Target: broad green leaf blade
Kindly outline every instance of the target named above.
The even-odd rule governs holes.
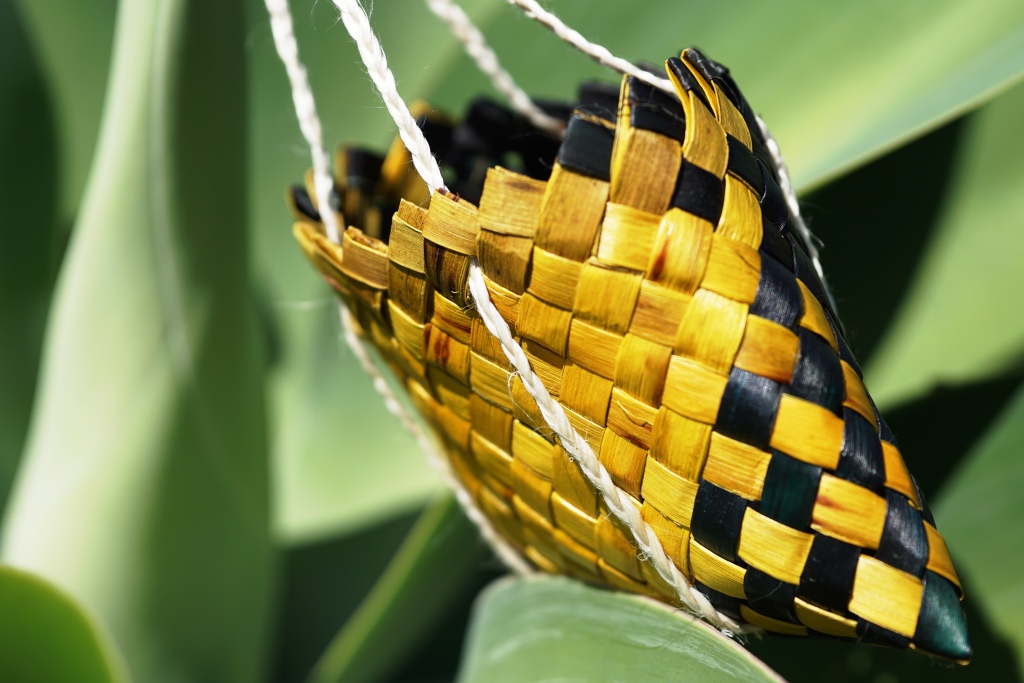
[[[438,486],[438,481],[411,438],[400,429],[339,339],[338,315],[332,293],[316,275],[292,239],[291,220],[284,201],[285,189],[301,181],[311,159],[296,122],[285,72],[275,52],[263,0],[248,0],[249,21],[253,29],[248,41],[251,92],[250,121],[252,230],[255,264],[269,302],[268,311],[280,344],[278,363],[270,376],[269,393],[273,432],[272,448],[276,507],[274,525],[277,536],[293,544],[359,529],[422,504]],[[385,152],[396,129],[382,106],[331,3],[294,2],[292,6],[301,55],[307,65],[329,148],[350,140]],[[374,6],[373,19],[406,100],[424,95],[461,55],[461,49],[421,2],[379,2]],[[477,19],[506,8],[492,0],[473,0],[461,3]]]
[[[442,617],[450,603],[472,583],[473,576],[490,555],[477,530],[466,518],[453,498],[445,495],[431,504],[421,516],[384,574],[346,626],[331,643],[311,673],[310,683],[367,683],[384,679],[401,666],[402,660]]]
[[[597,12],[592,4],[559,0],[547,4],[571,26],[625,58],[656,63],[694,43],[731,68],[736,81],[779,140],[798,187],[809,188],[847,171],[995,96],[1024,74],[1024,5],[1016,0],[985,0],[976,4],[950,0],[894,2],[877,0],[841,4],[792,0],[770,3],[742,0],[726,4],[692,0],[660,0],[642,3],[605,3]],[[531,94],[571,96],[581,75],[609,74],[586,63],[586,58],[563,47],[547,31],[506,9],[483,28],[512,72]],[[447,105],[480,88],[472,66],[464,62],[445,79],[440,98]]]
[[[477,603],[459,678],[460,683],[520,683],[536,681],[648,681],[652,683],[686,680],[714,682],[777,682],[782,680],[746,650],[703,623],[644,597],[596,589],[564,577],[539,577],[503,580],[490,587]]]
[[[7,566],[0,566],[0,680],[21,683],[52,683],[58,681],[73,681],[77,683],[113,683],[126,680],[119,657],[107,637],[80,606],[70,597],[51,584],[38,577]]]
[[[1024,676],[1024,595],[1024,526],[1020,523],[1024,514],[1024,498],[1020,495],[1024,479],[1024,394],[1022,390],[1002,414],[998,422],[950,480],[935,506],[935,515],[960,571],[970,579],[972,590],[965,599],[981,604],[1000,633],[1013,643],[1017,651],[1020,674]]]
[[[40,69],[11,0],[0,0],[0,108],[0,205],[4,211],[3,227],[0,231],[0,412],[0,512],[4,507],[21,453],[31,411],[47,309],[52,288],[57,213],[53,192],[57,174],[53,114]]]
[[[1020,316],[1020,293],[1024,288],[1024,191],[1024,136],[1020,136],[1020,122],[1024,112],[1024,86],[1018,87],[979,111],[967,122],[952,188],[931,244],[887,335],[866,370],[868,385],[878,403],[896,403],[920,393],[940,382],[961,382],[993,373],[1024,355],[1024,316]]]
[[[47,332],[40,392],[26,453],[4,529],[3,559],[48,578],[77,598],[109,628],[137,681],[258,681],[266,656],[272,575],[262,389],[263,356],[247,277],[244,26],[241,1],[126,0],[121,6],[103,130],[83,209],[62,271]]]
[[[74,0],[10,0],[20,12],[42,65],[56,111],[61,156],[59,185],[60,194],[49,198],[59,204],[61,221],[67,226],[74,219],[85,185],[99,132],[113,39],[117,0],[92,0],[85,2]]]

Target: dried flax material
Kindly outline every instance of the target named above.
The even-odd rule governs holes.
[[[386,243],[352,231],[340,260],[310,216],[296,228],[309,257],[352,309],[364,334],[378,346],[443,442],[454,472],[502,538],[536,567],[679,604],[689,595],[710,618],[788,634],[824,634],[917,649],[961,662],[969,658],[957,578],[944,543],[887,427],[874,408],[827,294],[789,213],[762,131],[726,70],[692,49],[666,65],[678,102],[634,79],[624,78],[614,122],[584,112],[571,117],[546,180],[495,167],[487,171],[478,205],[451,194],[435,193],[425,209],[402,203]],[[380,186],[397,187],[405,181],[382,172]]]

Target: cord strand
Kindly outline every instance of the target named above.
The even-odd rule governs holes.
[[[328,239],[340,244],[340,222],[331,204],[330,198],[334,183],[330,168],[329,158],[323,143],[322,128],[306,69],[300,60],[293,22],[286,0],[264,0],[269,15],[272,33],[277,53],[288,75],[294,108],[301,131],[311,151],[314,174],[314,183],[320,215],[324,222]]]
[[[388,112],[396,124],[400,137],[411,155],[414,167],[432,192],[445,189],[441,170],[422,131],[398,92],[394,76],[388,65],[386,56],[377,37],[373,31],[366,13],[357,0],[332,0],[341,14],[342,21],[356,45],[363,63]]]
[[[579,32],[566,25],[560,18],[545,9],[535,0],[506,0],[510,3],[522,9],[525,15],[548,28],[558,37],[597,62],[622,74],[626,74],[676,97],[676,93],[672,84],[668,79],[659,77],[638,67],[626,60],[616,56],[608,49],[583,37]]]
[[[827,283],[820,257],[818,245],[820,242],[807,225],[800,211],[798,198],[790,177],[787,165],[781,152],[780,147],[761,117],[754,115],[770,155],[772,163],[778,175],[780,187],[783,193],[795,226],[807,246],[810,258],[817,274],[825,286],[825,290],[834,311],[838,308]]]
[[[537,128],[559,136],[564,134],[566,123],[545,113],[514,80],[510,73],[502,67],[496,53],[487,42],[485,37],[460,6],[452,0],[426,0],[427,7],[446,24],[453,35],[463,46],[465,51],[473,60],[481,72],[488,77],[493,87],[507,99],[511,108],[522,115]]]

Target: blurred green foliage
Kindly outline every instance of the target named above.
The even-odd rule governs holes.
[[[632,598],[555,579],[505,582],[482,595],[470,618],[469,603],[499,569],[424,462],[340,343],[333,300],[293,243],[282,193],[309,165],[261,0],[0,0],[0,269],[0,504],[3,510],[0,580],[0,680],[279,681],[448,681],[474,681],[680,676],[687,671],[771,681],[771,671],[703,627]],[[867,0],[855,3],[657,0],[641,4],[552,1],[549,6],[576,28],[626,58],[656,62],[694,43],[728,65],[783,147],[824,252],[825,267],[871,386],[933,506],[965,581],[975,660],[968,668],[943,668],[920,656],[835,643],[764,638],[750,648],[790,681],[1022,680],[1024,565],[1021,379],[1024,216],[1024,6],[1016,0]],[[292,2],[299,40],[329,139],[384,148],[394,132],[330,3]],[[373,17],[405,99],[423,98],[455,112],[490,87],[421,2],[376,0]],[[528,93],[569,99],[582,78],[614,79],[498,0],[462,2]]]

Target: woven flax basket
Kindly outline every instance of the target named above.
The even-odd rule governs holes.
[[[400,142],[383,158],[353,148],[339,154],[335,196],[348,228],[340,246],[327,240],[310,192],[292,192],[296,236],[311,261],[344,300],[365,336],[379,349],[443,444],[453,470],[500,536],[538,568],[675,603],[678,595],[642,557],[547,425],[498,344],[476,313],[467,284],[470,262],[478,258],[491,299],[528,355],[531,366],[649,525],[674,563],[720,613],[768,631],[794,635],[822,635],[915,649],[964,663],[970,658],[959,581],[942,538],[887,426],[874,407],[825,289],[790,215],[757,120],[725,69],[693,49],[666,63],[678,100],[627,76],[618,92],[586,85],[575,108],[547,107],[569,121],[564,141],[548,137],[497,105],[479,100],[459,125],[433,114],[420,119],[455,192],[426,194]]]

